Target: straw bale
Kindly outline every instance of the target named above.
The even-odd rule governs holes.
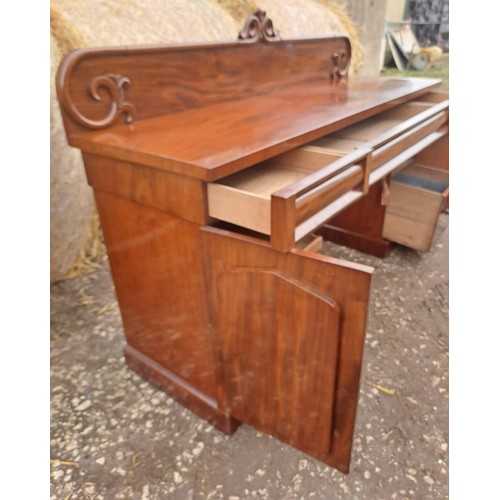
[[[166,3],[162,0],[51,0],[51,236],[51,281],[59,280],[78,271],[79,267],[103,252],[99,246],[99,234],[91,192],[86,182],[81,157],[78,151],[69,147],[66,142],[54,89],[55,72],[62,57],[73,48],[86,47],[203,42],[218,40],[234,40],[248,15],[257,8],[265,10],[274,22],[276,28],[282,37],[305,36],[315,36],[323,34],[347,34],[351,39],[354,48],[352,69],[358,66],[356,47],[357,34],[346,13],[336,13],[335,7],[322,0],[289,0],[285,3],[269,0],[170,0]]]
[[[88,0],[84,2],[72,0],[52,0],[50,9],[51,17],[51,283],[87,270],[104,252],[91,191],[87,184],[79,151],[68,146],[64,132],[54,86],[56,70],[63,56],[72,49],[86,47],[175,43],[220,40],[234,40],[241,26],[222,7],[210,0],[187,1],[183,0],[170,0],[167,5],[162,0]]]
[[[78,150],[68,147],[64,133],[62,121],[55,93],[54,77],[51,77],[51,88],[50,110],[51,118],[51,145],[50,154],[51,176],[51,253],[50,278],[52,282],[62,279],[74,265],[82,260],[96,235],[93,233],[91,224],[94,208],[92,193],[86,181],[80,154]],[[54,75],[62,55],[61,46],[51,33],[51,74]]]
[[[345,8],[334,0],[313,0],[324,6],[334,14],[347,32],[351,42],[352,48],[352,63],[351,63],[355,73],[359,72],[363,63],[364,52],[360,37],[359,30],[349,14]]]
[[[249,15],[260,7],[258,1],[252,0],[215,0],[218,4],[230,14],[239,24],[242,27],[246,19]]]
[[[170,0],[166,2],[162,0],[88,0],[84,2],[73,0],[52,0],[50,9],[57,12],[66,26],[75,27],[86,46],[110,46],[175,43],[234,39],[239,29],[234,19],[214,1],[208,0],[189,1],[185,0]]]
[[[333,13],[326,9],[322,5],[310,0],[289,0],[286,2],[276,2],[273,0],[259,0],[259,5],[273,21],[274,27],[281,37],[285,38],[290,37],[310,37],[335,34],[340,35],[348,35],[348,33]]]
[[[349,37],[352,45],[352,61],[350,69],[351,73],[357,72],[362,65],[362,50],[358,30],[346,10],[332,0],[289,0],[285,2],[277,2],[273,0],[216,0],[241,26],[248,15],[257,8],[263,9],[273,21],[274,27],[281,37],[312,37],[324,35],[344,35]]]

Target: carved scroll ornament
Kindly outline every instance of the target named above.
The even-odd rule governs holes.
[[[267,17],[266,12],[259,9],[251,14],[246,20],[243,28],[239,34],[238,39],[248,42],[259,42],[257,41],[270,42],[279,40],[279,36],[274,30],[273,24],[271,19]]]
[[[333,53],[332,58],[333,66],[330,77],[332,81],[339,80],[347,76],[350,59],[349,55],[346,50],[340,49]]]
[[[99,120],[93,120],[86,117],[77,109],[69,94],[69,88],[65,87],[63,93],[63,105],[65,109],[76,122],[88,128],[95,129],[105,128],[115,122],[121,115],[125,115],[125,122],[131,123],[135,114],[135,109],[132,104],[125,101],[125,88],[129,86],[131,82],[128,78],[117,74],[110,73],[96,77],[91,82],[89,86],[89,91],[92,98],[98,101],[103,100],[98,89],[105,88],[111,97],[111,104],[108,114],[103,118]]]
[[[131,85],[130,79],[119,74],[111,73],[102,74],[92,79],[87,88],[91,98],[96,101],[103,101],[103,116],[107,109],[107,113],[103,118],[95,119],[87,117],[78,109],[73,100],[70,90],[71,75],[76,66],[90,53],[85,50],[75,50],[65,58],[59,68],[56,79],[56,87],[60,105],[76,123],[91,129],[101,129],[109,126],[124,115],[126,123],[131,123],[136,113],[134,106],[125,100],[125,89]],[[108,53],[109,49],[100,49],[100,53],[104,54]],[[109,95],[104,99],[103,92]]]

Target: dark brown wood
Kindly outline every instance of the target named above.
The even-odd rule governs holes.
[[[143,354],[127,344],[124,348],[124,353],[128,366],[135,371],[145,379],[160,389],[165,391],[180,403],[227,434],[233,434],[241,423],[228,414],[221,411],[218,407],[217,401],[203,393],[184,379],[168,369],[163,365],[156,362],[150,357]]]
[[[337,199],[355,188],[364,192],[366,183],[368,186],[369,162],[371,158],[371,151],[364,148],[359,149],[346,155],[302,179],[272,194],[271,201],[271,241],[274,248],[283,252],[291,249],[299,238],[296,234],[296,227],[305,222],[307,224],[316,218],[319,212]],[[313,224],[312,230],[324,222],[325,218],[319,218],[318,222]]]
[[[446,113],[442,112],[418,125],[413,129],[403,134],[393,141],[386,144],[381,147],[374,150],[371,168],[374,170],[381,165],[388,162],[392,158],[398,154],[408,149],[420,140],[428,136],[433,132],[438,130],[447,123],[448,117]]]
[[[325,241],[329,241],[337,244],[355,249],[367,254],[382,258],[386,257],[390,252],[393,246],[393,245],[390,241],[380,238],[375,238],[362,234],[337,226],[327,223],[316,230],[317,233],[323,237]]]
[[[266,95],[293,85],[313,80],[323,81],[331,94],[330,75],[332,64],[331,56],[337,51],[343,50],[350,60],[350,43],[347,37],[325,37],[314,39],[277,40],[272,43],[249,43],[245,40],[198,45],[126,47],[74,50],[61,62],[56,80],[58,95],[62,108],[64,122],[70,138],[88,129],[103,128],[128,121],[133,124],[149,118],[179,113],[198,108],[224,103],[233,99],[244,100],[250,96]]]
[[[345,472],[349,470],[358,395],[372,268],[312,253],[321,240],[308,244],[306,236],[337,214],[320,232],[361,249],[383,254],[390,244],[381,237],[388,210],[381,202],[382,180],[407,161],[431,164],[436,155],[443,158],[435,163],[441,174],[447,163],[447,99],[429,93],[440,80],[409,78],[347,78],[352,46],[346,37],[281,40],[265,13],[257,10],[247,21],[238,41],[200,45],[88,49],[73,51],[61,62],[56,83],[68,143],[82,150],[87,177],[95,196],[124,327],[126,360],[130,367],[223,431],[231,434],[240,422],[248,423]],[[346,140],[353,148],[339,151],[309,143],[336,132],[349,133],[348,125],[374,125],[377,133],[363,140]],[[404,231],[399,200],[391,230]]]
[[[97,191],[113,195],[133,202],[137,204],[167,212],[171,214],[201,225],[207,224],[209,220],[207,209],[206,188],[204,184],[198,180],[124,161],[83,153],[88,182]]]
[[[238,35],[238,39],[250,42],[255,42],[259,41],[268,42],[274,42],[280,39],[276,32],[274,30],[273,24],[271,19],[267,17],[266,12],[260,9],[256,9],[246,20],[243,28]]]
[[[360,186],[364,178],[363,166],[358,165],[354,165],[341,172],[315,189],[309,196],[297,200],[296,209],[297,222],[302,222],[313,215],[330,202],[335,199],[356,187]]]
[[[94,192],[124,326],[125,336],[128,344],[178,375],[210,397],[216,398],[217,394],[214,361],[208,326],[208,316],[206,302],[206,287],[199,226],[166,213],[137,204],[99,191]]]
[[[381,181],[371,187],[367,196],[362,198],[331,219],[322,227],[315,231],[328,241],[347,246],[378,257],[385,257],[389,252],[391,248],[390,242],[382,238],[382,234],[385,217],[386,208],[382,203],[383,182]]]
[[[271,198],[271,241],[274,248],[283,252],[287,251],[294,246],[295,241],[294,232],[296,223],[295,214],[295,197],[284,197],[274,193]]]
[[[349,464],[354,426],[365,330],[367,318],[367,307],[372,268],[298,250],[287,253],[276,252],[268,243],[226,231],[205,226],[203,238],[208,260],[212,321],[222,354],[225,386],[224,409],[237,419],[250,424],[346,472]]]
[[[266,94],[251,95],[242,90],[240,97],[229,106],[227,102],[218,102],[150,118],[138,120],[130,125],[120,124],[105,130],[70,135],[70,143],[84,151],[126,160],[173,172],[206,180],[215,180],[333,132],[426,92],[440,83],[437,79],[410,79],[361,79],[353,80],[347,89],[320,79],[300,83],[283,85]],[[346,97],[344,102],[338,103],[339,92]],[[203,133],[199,132],[203,123]]]

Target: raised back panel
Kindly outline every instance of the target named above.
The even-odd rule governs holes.
[[[128,120],[133,122],[138,120],[264,93],[268,93],[310,80],[323,79],[327,84],[330,79],[345,76],[351,55],[350,41],[345,37],[330,37],[318,39],[272,40],[257,39],[206,45],[163,46],[76,50],[67,55],[60,65],[57,78],[57,91],[68,136],[85,130],[103,128]]]

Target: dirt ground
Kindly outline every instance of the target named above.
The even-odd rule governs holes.
[[[122,350],[124,341],[121,321],[107,262],[89,274],[53,285],[51,292],[51,499],[176,499],[380,499],[448,499],[448,215],[442,213],[431,252],[421,253],[399,246],[384,260],[326,242],[322,252],[375,267],[351,469],[350,475],[345,475],[246,425],[242,425],[233,436],[226,436],[143,380],[125,365]]]

